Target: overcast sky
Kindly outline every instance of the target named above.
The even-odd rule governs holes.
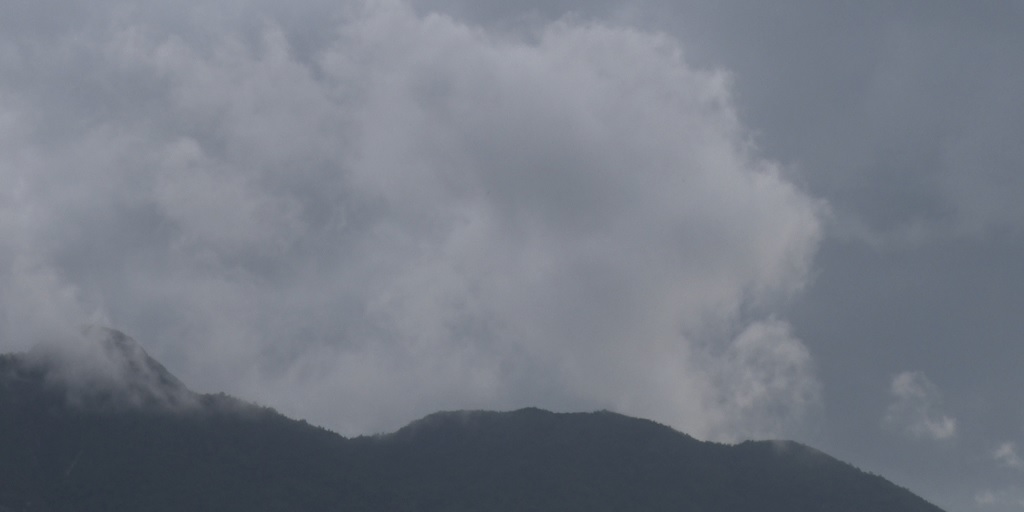
[[[705,440],[787,437],[808,443],[909,488],[950,511],[1024,510],[1024,371],[1024,100],[1024,4],[1018,1],[928,2],[459,0],[148,2],[6,1],[0,30],[0,349],[21,350],[43,340],[75,340],[81,324],[104,324],[126,331],[196,391],[227,391],[348,435],[388,431],[438,409],[542,407],[563,411],[605,408],[666,423]]]

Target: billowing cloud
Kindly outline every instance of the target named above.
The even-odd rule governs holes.
[[[899,373],[892,381],[890,388],[892,400],[885,417],[886,422],[899,426],[915,436],[938,440],[950,439],[956,434],[957,428],[956,419],[943,413],[941,395],[937,387],[921,372],[908,372]]]
[[[733,108],[727,73],[688,66],[678,42],[667,35],[596,23],[555,22],[527,34],[494,33],[438,14],[420,15],[401,2],[379,1],[349,9],[321,32],[298,31],[272,16],[215,17],[199,9],[169,21],[136,9],[111,9],[95,23],[63,27],[46,41],[10,36],[0,51],[0,178],[4,180],[0,279],[19,286],[2,288],[4,347],[27,343],[39,326],[107,322],[135,336],[194,388],[229,391],[349,433],[388,429],[435,409],[534,405],[559,409],[607,408],[657,419],[706,438],[777,434],[817,403],[818,388],[809,351],[772,312],[804,284],[821,232],[822,205],[784,179],[777,165],[758,156]]]

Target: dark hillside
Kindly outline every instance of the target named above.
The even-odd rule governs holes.
[[[792,442],[749,442],[734,446],[702,442],[657,423],[607,412],[558,414],[533,408],[512,412],[453,412],[430,415],[388,436],[366,441],[365,453],[372,453],[381,475],[432,505],[431,510],[523,510],[604,511],[626,510],[761,511],[939,511],[937,507],[879,477],[867,474],[814,449]]]
[[[194,394],[126,337],[102,346],[119,379],[63,379],[62,366],[49,359],[24,355],[0,355],[0,511],[107,512],[353,511],[438,512],[520,511],[829,512],[941,512],[938,508],[877,476],[869,475],[816,450],[791,442],[749,442],[734,446],[701,442],[660,424],[607,412],[560,414],[534,409],[505,412],[452,412],[432,414],[388,435],[347,439],[320,428],[226,396]]]
[[[93,409],[67,402],[67,391],[44,380],[42,372],[8,356],[0,361],[0,481],[0,506],[10,510],[71,511],[179,511],[337,510],[337,504],[357,505],[359,497],[335,476],[345,463],[345,439],[322,429],[222,395],[201,395],[187,408]]]

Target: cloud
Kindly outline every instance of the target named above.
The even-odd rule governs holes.
[[[733,107],[728,73],[688,66],[678,42],[667,35],[596,23],[557,21],[528,34],[493,33],[439,14],[418,15],[405,3],[379,0],[324,17],[340,20],[319,32],[247,3],[239,16],[213,16],[197,7],[171,20],[152,10],[112,9],[97,23],[61,28],[57,37],[35,40],[24,34],[4,40],[0,102],[0,178],[13,185],[2,199],[5,214],[2,280],[21,279],[20,260],[38,268],[40,303],[66,296],[56,316],[71,324],[99,316],[138,339],[194,388],[229,391],[348,433],[387,430],[434,409],[536,405],[558,409],[612,409],[657,419],[706,438],[778,434],[818,402],[811,354],[771,312],[804,286],[820,236],[824,205],[785,180],[778,165],[759,157]],[[4,288],[6,346],[17,343],[22,296]]]
[[[744,437],[762,437],[792,430],[794,417],[776,414],[778,410],[793,408],[800,410],[812,409],[819,404],[821,391],[813,372],[812,358],[806,347],[794,338],[787,323],[776,320],[768,320],[750,324],[728,347],[722,360],[711,362],[710,367],[720,372],[715,382],[718,387],[720,404],[727,417],[734,422],[726,428]]]
[[[928,438],[934,440],[946,440],[951,438],[958,432],[956,419],[943,413],[941,396],[937,387],[921,372],[908,371],[899,374],[893,378],[890,388],[892,400],[885,417],[886,422],[899,426],[914,436]]]
[[[993,458],[1002,465],[1009,468],[1018,469],[1024,468],[1024,462],[1017,453],[1017,449],[1015,443],[1010,442],[1006,442],[999,445],[992,453]]]
[[[978,492],[975,496],[975,502],[980,505],[991,505],[995,504],[997,499],[995,493],[989,490],[988,490]]]
[[[985,489],[974,494],[974,503],[979,506],[983,507],[1024,508],[1024,497],[1019,488],[1013,487],[998,489]]]

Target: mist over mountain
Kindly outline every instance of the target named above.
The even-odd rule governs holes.
[[[96,326],[82,328],[81,339],[35,346],[24,358],[28,368],[42,373],[48,384],[63,392],[68,404],[94,409],[115,408],[180,408],[193,406],[198,397],[160,363],[151,357],[137,341],[119,331]]]
[[[136,342],[117,331],[92,329],[85,334],[95,345],[76,355],[91,354],[78,369],[66,355],[49,349],[0,357],[0,511],[261,511],[265,510],[492,511],[729,511],[940,512],[937,507],[878,476],[868,474],[807,446],[787,441],[759,441],[730,445],[702,442],[661,424],[608,412],[554,413],[534,408],[508,412],[465,411],[434,413],[393,433],[351,439],[225,395],[200,395],[189,390]]]

